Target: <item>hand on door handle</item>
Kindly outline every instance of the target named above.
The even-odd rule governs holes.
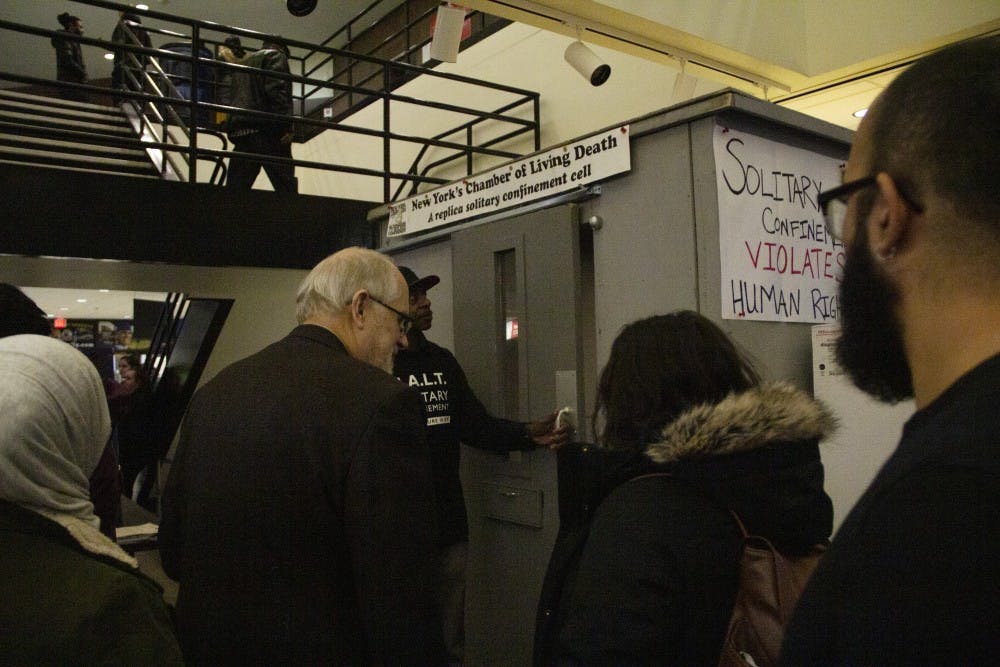
[[[559,449],[569,441],[573,429],[564,419],[562,423],[557,422],[557,417],[567,409],[554,412],[539,420],[526,424],[528,438],[538,447],[543,447],[553,450]]]

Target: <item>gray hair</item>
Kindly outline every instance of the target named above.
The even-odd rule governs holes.
[[[316,265],[301,283],[296,296],[297,310],[296,316],[300,324],[316,314],[335,315],[345,308],[358,290],[366,290],[378,299],[389,302],[399,297],[400,283],[396,267],[386,256],[376,251],[359,247],[351,247],[339,251],[329,256]]]

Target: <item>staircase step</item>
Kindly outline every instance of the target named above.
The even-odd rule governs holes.
[[[30,125],[5,122],[0,118],[0,134],[4,134],[19,137],[25,140],[32,140],[45,139],[53,141],[78,145],[96,145],[125,150],[139,150],[139,140],[137,136],[115,135],[79,130],[63,127],[46,127],[42,125]]]
[[[120,173],[140,175],[157,175],[151,163],[97,158],[89,159],[82,159],[71,156],[60,155],[45,151],[21,151],[0,146],[0,161],[97,171],[108,173]]]
[[[0,111],[0,121],[22,124],[26,126],[38,127],[59,128],[73,130],[84,130],[92,133],[124,137],[134,136],[132,129],[127,125],[112,125],[107,123],[54,117],[32,113]]]
[[[0,113],[24,113],[76,121],[82,121],[104,123],[112,125],[127,126],[127,119],[121,109],[108,107],[102,107],[103,111],[96,111],[54,108],[18,100],[7,100],[0,97]]]
[[[150,168],[149,173],[137,173],[115,170],[110,170],[95,168],[92,166],[73,166],[62,164],[51,164],[40,162],[30,162],[20,159],[7,159],[0,153],[0,164],[8,164],[25,165],[56,170],[64,170],[82,172],[115,175],[154,179],[159,179],[159,174]]]
[[[100,113],[115,109],[115,107],[63,99],[64,98],[32,94],[6,89],[0,89],[0,99],[17,100],[38,105],[50,109],[56,108],[64,110],[68,109],[94,113]]]
[[[138,149],[133,149],[106,145],[92,144],[42,137],[34,137],[0,132],[0,145],[16,148],[39,150],[47,150],[53,152],[95,156],[96,157],[117,157],[135,160],[143,160],[147,159],[145,151]]]
[[[60,160],[72,162],[109,166],[119,166],[129,169],[140,168],[151,168],[148,160],[130,158],[129,156],[101,155],[93,155],[81,152],[56,151],[23,146],[11,146],[3,144],[0,147],[0,152],[9,157],[14,155],[18,155],[33,159],[41,157],[47,157],[53,160]]]
[[[149,154],[140,145],[140,140],[123,110],[119,107],[71,101],[59,98],[0,89],[0,163],[18,163],[48,168],[158,178],[160,174]]]

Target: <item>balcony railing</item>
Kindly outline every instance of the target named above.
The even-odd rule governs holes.
[[[144,133],[139,147],[159,151],[182,179],[191,182],[206,181],[206,168],[217,174],[224,159],[232,155],[215,123],[216,114],[234,114],[275,121],[293,121],[300,136],[332,132],[334,138],[361,142],[356,161],[325,162],[254,155],[259,160],[293,165],[299,170],[335,172],[381,181],[381,202],[390,202],[419,188],[445,183],[500,161],[514,159],[539,148],[539,93],[441,72],[412,64],[271,35],[102,0],[69,0],[74,3],[116,12],[128,12],[140,15],[155,44],[147,49],[132,38],[125,45],[0,19],[0,33],[11,31],[38,38],[40,53],[55,35],[104,50],[124,52],[132,67],[130,88],[113,94],[138,110],[142,128],[157,131]],[[250,69],[214,58],[218,46],[229,36],[237,36],[246,43],[267,40],[286,44],[294,58],[350,63],[348,70],[380,73],[349,84],[334,70],[328,78],[315,67],[290,74],[267,72],[271,76],[291,81],[300,101],[291,117],[216,103],[216,86],[222,72]],[[344,100],[344,96],[381,104],[380,113],[337,119],[304,113],[312,100]],[[0,81],[38,88],[70,87],[95,95],[109,96],[113,93],[103,86],[65,83],[18,73],[16,62],[3,65]],[[434,83],[409,96],[399,82],[426,78]]]

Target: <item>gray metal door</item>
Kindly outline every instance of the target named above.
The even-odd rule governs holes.
[[[493,414],[526,422],[568,405],[582,414],[582,375],[578,372],[585,360],[581,322],[592,320],[582,312],[580,230],[576,205],[566,205],[525,214],[452,235],[455,327],[455,351],[476,394]],[[548,559],[558,528],[556,455],[546,450],[498,455],[463,446],[462,471],[470,528],[465,664],[471,666],[530,665],[537,602]]]

